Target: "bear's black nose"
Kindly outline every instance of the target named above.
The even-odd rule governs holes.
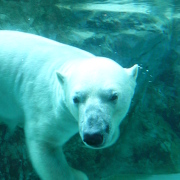
[[[99,133],[91,133],[93,134],[89,133],[85,133],[84,136],[84,137],[83,141],[90,146],[98,147],[99,146],[103,143],[103,135]]]

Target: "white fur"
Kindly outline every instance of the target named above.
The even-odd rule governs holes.
[[[79,131],[81,137],[87,147],[94,148],[103,148],[111,145],[116,141],[119,136],[119,125],[126,114],[129,108],[132,97],[133,97],[138,68],[136,65],[129,69],[124,69],[116,63],[109,59],[100,57],[96,57],[88,52],[41,37],[24,33],[11,31],[0,31],[0,80],[1,84],[0,93],[0,120],[12,129],[19,125],[23,126],[25,130],[26,140],[31,160],[33,165],[42,180],[56,180],[60,179],[75,180],[84,180],[88,177],[83,173],[69,167],[63,154],[62,147],[71,137]],[[94,144],[95,138],[89,141],[85,142],[85,134],[93,135],[98,132],[102,138],[102,143]]]

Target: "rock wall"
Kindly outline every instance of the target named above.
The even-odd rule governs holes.
[[[149,2],[130,0],[125,3],[118,3],[118,1],[104,1],[100,3],[82,0],[77,2],[52,0],[45,1],[39,0],[18,0],[14,1],[0,0],[0,29],[6,29],[22,31],[37,34],[68,44],[84,49],[96,55],[108,57],[113,59],[125,67],[129,67],[136,63],[139,63],[139,73],[136,91],[129,113],[121,125],[121,135],[117,143],[111,147],[106,149],[96,151],[82,147],[81,141],[78,135],[72,138],[64,148],[65,153],[69,163],[74,167],[82,170],[87,173],[90,179],[100,179],[115,174],[139,174],[177,173],[180,172],[180,111],[180,46],[180,15],[175,7],[179,7],[178,1],[167,1],[155,0]],[[29,162],[24,141],[23,129],[18,129],[14,136],[8,138],[9,134],[6,130],[5,126],[1,125],[0,128],[0,157],[1,161],[0,168],[0,179],[38,179]]]

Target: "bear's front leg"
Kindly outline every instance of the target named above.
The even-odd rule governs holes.
[[[37,138],[32,138],[33,136],[26,133],[26,139],[29,152],[32,164],[35,169],[42,180],[62,180],[66,179],[67,180],[88,180],[87,176],[82,172],[74,169],[70,167],[69,166],[66,160],[63,152],[62,147],[53,146],[51,143],[47,142],[42,142],[35,139]]]

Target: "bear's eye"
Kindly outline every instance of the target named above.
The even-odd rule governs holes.
[[[115,93],[111,95],[110,100],[112,101],[116,101],[118,99],[118,95],[119,94]]]
[[[79,97],[75,96],[77,97],[73,97],[73,100],[74,104],[78,104],[80,102]]]

